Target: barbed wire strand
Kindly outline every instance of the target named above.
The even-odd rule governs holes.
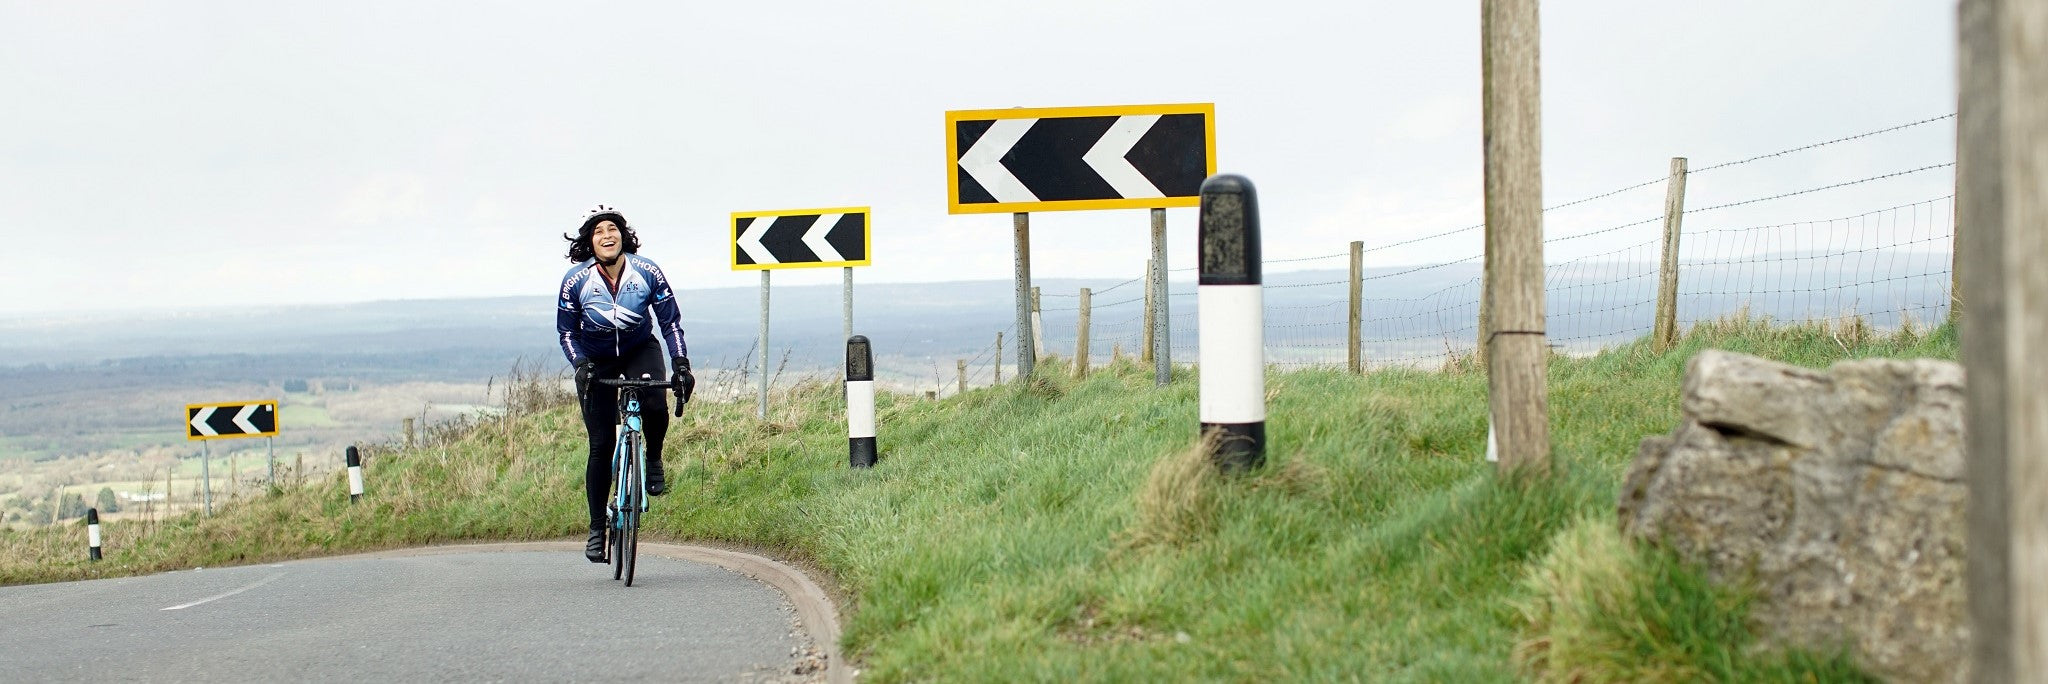
[[[1703,212],[1769,201],[1834,189],[1931,170],[1956,166],[1954,162],[1947,162],[1850,181],[1819,187],[1711,206],[1685,210],[1683,213],[1688,215]]]
[[[1826,141],[1787,149],[1735,161],[1716,164],[1696,169],[1689,169],[1686,175],[1691,175],[1728,167],[1745,164],[1836,144],[1896,131],[1956,117],[1957,113],[1951,113],[1899,125]]]

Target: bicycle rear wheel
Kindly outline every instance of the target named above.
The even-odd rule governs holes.
[[[626,504],[620,531],[621,539],[619,550],[625,586],[632,586],[637,558],[637,534],[640,524],[641,515],[645,507],[644,489],[639,464],[641,457],[641,436],[637,433],[628,433],[625,437],[625,453],[629,456],[626,460],[624,475],[620,480],[624,488]]]
[[[621,579],[624,568],[620,550],[623,536],[617,526],[619,518],[615,517],[614,526],[606,533],[611,553],[610,560],[613,567],[613,580]]]

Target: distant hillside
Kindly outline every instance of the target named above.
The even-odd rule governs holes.
[[[320,381],[330,388],[435,384],[466,386],[414,388],[466,397],[462,401],[430,400],[436,407],[485,402],[485,386],[520,362],[548,373],[565,370],[554,340],[552,299],[540,296],[157,312],[83,312],[0,320],[0,455],[43,457],[152,445],[185,447],[174,420],[182,403],[279,395],[288,383]],[[1015,359],[1013,285],[1006,280],[921,284],[856,284],[855,330],[873,340],[879,378],[899,387],[951,389],[956,359],[969,359],[972,384],[990,382],[996,332],[1008,331],[1004,362]],[[1752,314],[1787,321],[1862,312],[1887,329],[1909,314],[1924,324],[1940,320],[1946,304],[1946,273],[1881,278],[1799,254],[1737,264],[1688,264],[1681,278],[1680,320],[1709,319],[1748,306]],[[1446,351],[1468,350],[1474,341],[1481,264],[1474,262],[1424,269],[1368,268],[1364,285],[1367,357],[1377,363],[1434,365]],[[1653,264],[1616,261],[1556,267],[1547,279],[1551,342],[1577,354],[1635,339],[1650,329],[1656,270]],[[1347,272],[1322,270],[1269,274],[1265,293],[1268,360],[1285,364],[1342,362]],[[773,291],[770,350],[779,383],[835,373],[844,356],[839,286],[780,286]],[[679,292],[691,354],[702,376],[725,378],[728,395],[752,395],[735,372],[757,365],[758,289],[722,288]],[[1045,345],[1059,357],[1073,354],[1078,288],[1095,289],[1092,355],[1105,362],[1116,345],[1135,355],[1140,344],[1143,283],[1109,279],[1043,279]],[[418,415],[424,408],[420,392],[385,391],[358,397],[321,439],[388,433],[397,415]],[[1177,280],[1170,286],[1174,358],[1186,364],[1198,356],[1193,282]]]
[[[221,374],[326,375],[343,369],[357,376],[471,382],[502,371],[518,358],[552,364],[556,359],[551,298],[538,296],[155,312],[86,312],[0,319],[0,386],[22,366],[64,367],[120,359],[236,358],[244,361],[217,365]],[[1945,306],[1946,273],[1878,278],[1787,255],[1734,265],[1687,265],[1682,278],[1681,319],[1712,318],[1748,304],[1753,314],[1787,321],[1852,313],[1875,314],[1874,325],[1891,327],[1901,311],[1919,311],[1922,323],[1936,318],[1928,310]],[[1013,285],[1007,280],[913,284],[856,284],[855,331],[873,340],[882,370],[919,374],[909,368],[974,356],[1013,325]],[[1409,340],[1441,350],[1443,337],[1462,342],[1476,313],[1480,264],[1475,262],[1422,270],[1377,267],[1366,271],[1367,339]],[[1656,267],[1648,263],[1608,262],[1561,268],[1548,277],[1552,340],[1601,339],[1617,344],[1648,328]],[[791,370],[837,368],[843,355],[839,285],[778,287],[772,293],[770,347],[778,362],[787,352]],[[1342,345],[1346,273],[1341,269],[1267,274],[1268,338],[1310,345]],[[759,317],[757,288],[684,289],[679,293],[691,354],[699,367],[733,368],[752,354]],[[1065,346],[1074,342],[1074,294],[1081,286],[1096,289],[1096,353],[1106,356],[1119,335],[1134,345],[1144,285],[1109,279],[1043,279],[1046,338]],[[1194,283],[1178,278],[1172,284],[1176,359],[1194,352]]]

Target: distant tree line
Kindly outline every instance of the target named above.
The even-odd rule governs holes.
[[[118,512],[121,508],[117,494],[109,487],[102,487],[96,495],[94,503],[89,505],[81,492],[66,492],[56,499],[54,509],[50,499],[33,500],[18,496],[10,500],[7,509],[1,516],[6,523],[25,522],[32,524],[51,524],[59,521],[84,517],[89,509],[96,507],[102,514]]]

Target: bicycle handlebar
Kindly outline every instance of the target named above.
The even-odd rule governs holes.
[[[645,379],[599,378],[594,381],[600,384],[613,387],[652,388],[673,388],[672,383],[666,379],[657,380]]]

